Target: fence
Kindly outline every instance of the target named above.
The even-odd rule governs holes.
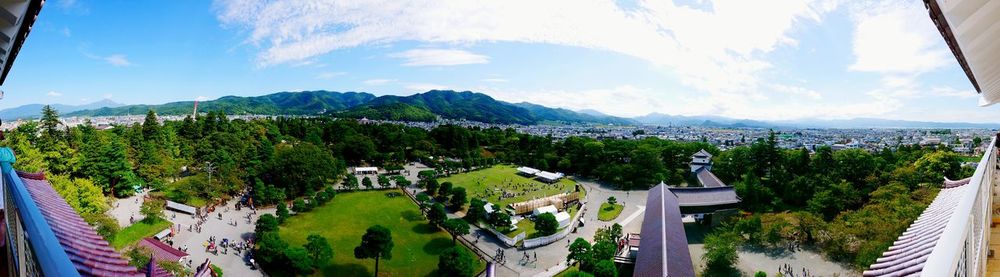
[[[523,232],[512,238],[507,236],[503,234],[491,227],[487,228],[484,228],[494,234],[497,238],[507,246],[511,247],[515,246],[518,242],[523,241],[527,234]]]
[[[522,248],[527,249],[533,248],[550,244],[562,239],[567,236],[576,229],[578,225],[579,219],[586,211],[584,204],[578,204],[580,208],[580,212],[571,220],[570,226],[555,234],[544,237],[523,240]]]

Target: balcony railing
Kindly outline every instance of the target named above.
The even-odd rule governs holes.
[[[8,231],[7,240],[7,251],[9,259],[10,272],[15,276],[80,276],[75,267],[25,186],[11,165],[15,162],[14,152],[7,148],[0,148],[0,166],[2,170],[3,194],[4,198],[6,218],[5,222]]]
[[[994,137],[984,155],[981,159],[969,184],[975,186],[965,192],[954,211],[953,216],[944,229],[941,236],[927,260],[921,275],[926,276],[983,276],[986,270],[987,249],[989,234],[989,225],[992,218],[991,212],[993,184],[997,163],[996,137]]]

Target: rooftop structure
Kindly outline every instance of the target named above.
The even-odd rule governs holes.
[[[942,188],[936,198],[897,240],[863,275],[868,276],[977,276],[996,275],[995,268],[987,265],[994,262],[990,252],[1000,251],[1000,245],[994,244],[991,240],[1000,240],[1000,231],[990,223],[1000,221],[1000,214],[994,213],[994,206],[1000,203],[994,203],[993,192],[997,190],[995,179],[997,175],[997,139],[994,138],[971,178],[958,181],[945,180]]]
[[[181,212],[193,215],[197,213],[197,209],[194,207],[187,205],[171,201],[167,200],[169,201],[166,201],[166,208],[172,210]]]
[[[703,169],[711,170],[712,163],[711,159],[712,155],[705,150],[703,148],[691,156],[692,159],[690,163],[691,171],[696,172]]]
[[[27,173],[14,171],[12,165],[16,159],[9,148],[0,148],[0,166],[2,164],[4,196],[4,212],[6,227],[7,254],[9,261],[8,273],[12,276],[46,275],[51,276],[143,276],[136,268],[131,266],[89,225],[80,217],[52,187],[42,173]]]
[[[355,167],[354,169],[354,173],[357,174],[377,174],[378,172],[378,168],[376,167]]]
[[[34,23],[45,1],[43,0],[35,0],[25,1],[0,1],[0,66],[2,66],[2,75],[0,75],[0,86],[4,83],[21,48],[31,30]]]
[[[957,205],[963,194],[973,186],[966,186],[972,178],[968,178],[961,181],[955,182],[946,181],[944,188],[938,194],[935,199],[915,221],[902,233],[894,244],[864,272],[864,276],[893,276],[915,274],[921,272],[942,233],[950,219],[954,217]]]
[[[1000,18],[1000,3],[993,1],[971,0],[923,0],[931,18],[949,47],[975,88],[981,94],[980,105],[989,105],[1000,102],[1000,42],[1000,29],[996,18]]]
[[[559,181],[560,179],[564,177],[564,173],[558,173],[543,171],[542,171],[535,174],[538,178],[545,182],[552,183]]]
[[[646,204],[646,209],[641,230],[641,241],[635,263],[635,270],[633,276],[639,277],[654,276],[696,276],[689,251],[678,200],[666,185],[662,183],[649,191]]]
[[[667,189],[677,198],[679,208],[683,214],[689,214],[712,213],[716,211],[723,210],[736,209],[741,200],[737,195],[734,188],[729,186],[719,187],[671,188]]]

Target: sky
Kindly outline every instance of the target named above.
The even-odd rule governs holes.
[[[631,117],[654,113],[681,115],[711,115],[763,120],[874,118],[932,121],[998,122],[1000,106],[979,107],[977,94],[929,18],[921,1],[664,1],[500,0],[496,1],[436,0],[419,1],[337,0],[264,1],[252,0],[183,1],[119,1],[48,0],[2,88],[6,93],[0,109],[34,103],[82,104],[107,99],[126,104],[153,104],[189,100],[207,100],[229,95],[254,96],[284,91],[320,90],[369,92],[378,95],[408,95],[434,89],[470,90],[510,102],[527,102],[576,110],[591,109],[615,116]]]

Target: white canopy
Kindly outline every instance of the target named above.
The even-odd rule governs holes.
[[[197,210],[195,207],[190,206],[183,204],[171,201],[167,200],[169,201],[166,201],[166,208],[172,210],[178,211],[183,213],[192,214],[196,214]]]
[[[376,167],[356,167],[355,166],[354,171],[357,175],[359,173],[363,174],[366,173],[370,173],[374,174],[378,172],[378,168]]]
[[[555,214],[555,218],[559,223],[559,228],[564,228],[570,225],[571,218],[570,214],[564,211],[565,212],[560,212]]]
[[[542,171],[534,175],[540,178],[550,181],[556,181],[564,177],[564,174],[560,173],[546,172],[548,171]]]
[[[558,213],[558,209],[555,206],[551,205],[547,205],[549,206],[545,206],[537,208],[533,211],[533,215],[537,216],[538,215],[546,213],[550,213],[554,214]]]
[[[534,175],[542,171],[540,170],[529,167],[518,167],[517,169],[519,173],[527,175]]]

